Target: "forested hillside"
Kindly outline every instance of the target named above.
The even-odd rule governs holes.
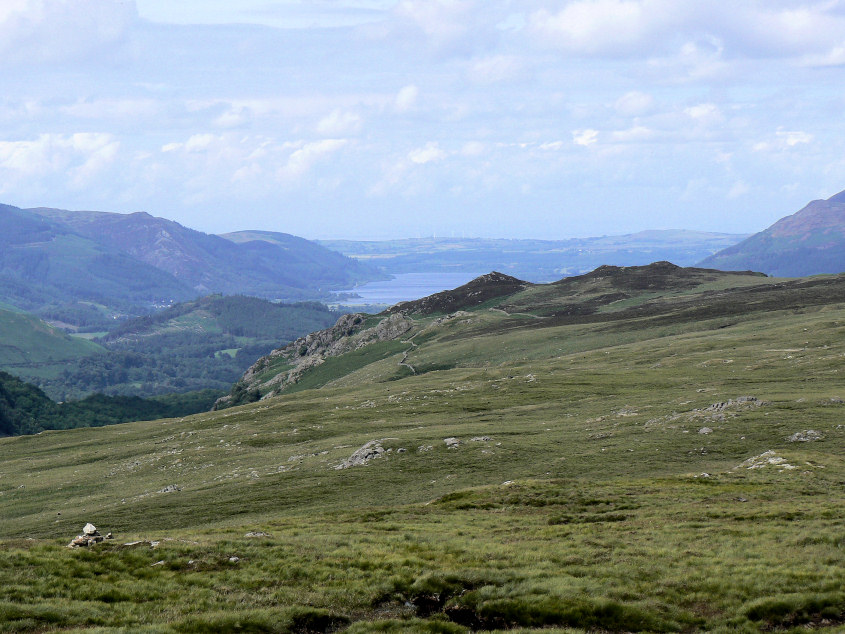
[[[228,390],[236,379],[259,357],[280,345],[312,331],[324,328],[334,323],[340,315],[317,302],[280,304],[252,297],[218,295],[176,305],[155,314],[125,321],[98,340],[103,352],[66,363],[63,369],[48,377],[33,378],[52,398],[59,400],[81,398],[94,392],[116,395],[148,396],[206,389]]]
[[[69,429],[84,427],[94,427],[132,421],[184,416],[208,410],[219,393],[213,390],[149,399],[135,397],[94,395],[78,401],[59,403],[53,401],[41,390],[5,372],[0,372],[0,436],[9,436],[38,433],[46,430]]]

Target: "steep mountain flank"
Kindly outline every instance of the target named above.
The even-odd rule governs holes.
[[[287,388],[298,383],[306,373],[326,363],[329,359],[360,350],[372,344],[395,341],[414,327],[414,321],[401,313],[383,314],[369,320],[365,314],[350,314],[342,316],[333,327],[312,333],[270,353],[260,359],[248,369],[229,395],[218,400],[214,409],[219,409],[279,394]],[[389,355],[396,351],[392,347],[385,350]]]
[[[32,209],[33,213],[61,223],[75,232],[168,273],[198,292],[242,293],[273,298],[315,297],[321,289],[348,287],[364,280],[380,277],[365,265],[306,240],[292,236],[283,243],[264,240],[246,240],[237,242],[184,227],[178,223],[144,213],[120,214],[101,212],[75,212],[51,209]]]
[[[196,294],[188,285],[170,274],[111,247],[98,238],[85,236],[58,220],[6,205],[0,207],[0,300],[26,310],[37,310],[82,300],[109,306],[112,312],[122,312],[133,306],[149,305],[160,301],[187,299]]]
[[[108,319],[117,314],[145,314],[154,305],[165,305],[214,292],[247,295],[291,301],[325,298],[330,290],[344,289],[368,280],[381,279],[384,275],[363,264],[303,239],[288,235],[284,240],[247,240],[238,242],[186,228],[175,222],[143,213],[124,214],[39,208],[26,210],[0,204],[0,301],[72,324],[81,325],[81,315],[94,320],[98,309]]]
[[[733,269],[751,269],[764,272],[772,276],[793,277],[829,273],[839,273],[845,271],[845,190],[825,200],[815,200],[796,213],[783,218],[767,229],[702,261],[700,265],[726,270]]]
[[[362,282],[388,278],[367,264],[303,238],[286,233],[263,231],[240,231],[219,236],[238,245],[262,262],[264,266],[272,270],[284,270],[285,275],[294,280],[301,279],[312,280],[313,284],[329,288],[339,287],[338,272],[344,271],[343,283],[348,288]]]

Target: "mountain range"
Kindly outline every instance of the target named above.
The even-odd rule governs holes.
[[[825,200],[814,200],[796,213],[781,219],[765,230],[702,260],[698,265],[726,270],[753,270],[780,277],[795,277],[827,273],[837,273],[845,271],[845,190]]]
[[[319,244],[376,267],[389,274],[428,272],[462,272],[474,276],[496,271],[533,282],[550,282],[564,277],[588,272],[602,265],[633,266],[658,261],[670,261],[681,266],[690,266],[704,258],[745,239],[749,235],[681,230],[649,230],[631,234],[558,240],[433,237],[376,241],[320,240]]]
[[[153,306],[188,300],[214,292],[233,294],[238,293],[278,300],[317,299],[327,297],[329,290],[345,288],[384,276],[368,266],[306,240],[288,234],[272,233],[258,239],[232,240],[190,229],[177,223],[141,212],[129,214],[40,208],[27,210],[0,204],[0,301],[76,326],[109,314],[145,314]]]

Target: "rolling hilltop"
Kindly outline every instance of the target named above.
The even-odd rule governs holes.
[[[233,394],[251,393],[261,397],[280,395],[286,391],[349,382],[360,373],[361,381],[392,381],[411,374],[493,362],[507,346],[484,350],[493,357],[484,360],[475,350],[475,336],[506,337],[512,333],[534,333],[540,342],[548,328],[572,324],[604,324],[611,330],[623,322],[625,328],[646,318],[653,321],[680,324],[747,311],[750,297],[756,307],[779,308],[789,294],[784,288],[796,288],[797,305],[830,301],[825,292],[843,285],[825,280],[804,289],[805,281],[776,281],[756,272],[725,272],[709,269],[683,268],[665,261],[642,267],[603,266],[590,273],[563,279],[553,284],[533,284],[499,273],[486,274],[463,286],[411,302],[400,303],[378,315],[352,314],[343,316],[332,328],[303,337],[259,360],[235,386]],[[466,340],[455,334],[455,323],[466,326],[457,330],[474,335]],[[217,407],[227,406],[230,401],[222,398]]]
[[[606,267],[552,284],[532,284],[494,273],[454,290],[375,315],[352,314],[265,357],[245,374],[239,389],[261,401],[194,416],[0,440],[0,621],[7,630],[70,630],[174,632],[335,632],[463,633],[473,631],[568,632],[840,632],[845,622],[845,559],[841,518],[845,500],[845,396],[840,375],[845,354],[845,276],[785,279],[659,264],[641,267]],[[81,550],[65,547],[88,521],[116,538]]]
[[[751,269],[779,276],[800,276],[845,272],[845,190],[826,200],[815,200],[793,215],[783,218],[767,229],[719,252],[703,260],[700,265],[728,270],[741,269]]]
[[[21,209],[3,204],[0,208],[0,301],[70,324],[80,325],[120,313],[145,314],[153,306],[188,300],[211,293],[238,293],[273,299],[298,300],[323,298],[330,290],[347,288],[355,284],[383,276],[366,265],[345,257],[309,241],[279,233],[275,242],[252,240],[236,242],[183,227],[177,223],[141,212],[129,214],[48,209]]]

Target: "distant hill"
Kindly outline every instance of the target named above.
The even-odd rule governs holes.
[[[383,276],[367,265],[345,257],[315,243],[288,235],[285,240],[231,240],[186,228],[175,222],[143,213],[124,214],[39,208],[30,210],[0,204],[0,301],[68,323],[92,318],[97,314],[79,303],[97,304],[102,314],[142,314],[155,305],[164,305],[211,293],[241,294],[292,301],[325,297],[329,290],[341,289]]]
[[[320,288],[337,288],[344,285],[348,288],[363,281],[387,278],[377,273],[374,267],[346,256],[336,251],[300,237],[285,233],[262,231],[239,231],[219,236],[236,244],[243,250],[248,250],[270,270],[283,270],[285,279],[292,284],[298,280],[306,280]]]
[[[826,200],[815,200],[796,213],[781,219],[769,228],[715,254],[701,261],[700,265],[726,270],[749,269],[775,276],[792,277],[829,273],[839,273],[845,271],[845,190]]]
[[[82,397],[95,392],[118,395],[147,397],[172,392],[182,392],[208,389],[227,390],[249,365],[272,349],[314,330],[322,329],[335,322],[339,314],[316,302],[281,304],[253,297],[218,295],[178,304],[152,315],[127,320],[98,340],[100,353],[66,363],[62,371],[35,382],[53,398],[59,400]]]
[[[29,314],[4,309],[0,309],[0,369],[30,378],[56,376],[66,364],[105,352],[104,348],[96,343],[70,335]]]
[[[567,276],[589,272],[602,265],[630,266],[643,265],[656,261],[670,261],[682,266],[690,266],[704,258],[744,239],[747,235],[674,230],[650,230],[633,234],[561,240],[457,238],[427,238],[374,241],[322,240],[320,244],[372,265],[389,274],[420,272],[466,272],[472,275],[480,275],[492,270],[533,282],[548,282]]]
[[[0,301],[28,310],[46,310],[54,312],[60,306],[71,306],[80,301],[90,302],[107,307],[106,312],[113,314],[131,311],[133,307],[148,306],[158,302],[189,299],[197,294],[188,284],[109,245],[106,240],[81,234],[59,220],[6,205],[0,205]]]

